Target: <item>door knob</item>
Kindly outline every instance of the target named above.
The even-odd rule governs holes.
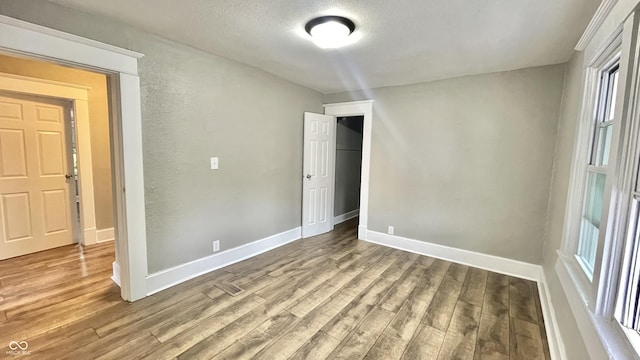
[[[73,176],[69,174],[66,174],[65,177],[67,179],[71,179]]]
[[[312,176],[309,174],[307,174],[306,177],[309,181],[310,180]]]

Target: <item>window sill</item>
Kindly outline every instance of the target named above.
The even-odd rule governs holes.
[[[640,334],[632,330],[619,325],[619,328],[621,332],[623,332],[626,337],[636,352],[640,354]]]
[[[634,359],[639,360],[640,357],[630,342],[628,338],[616,321],[596,315],[589,309],[586,299],[589,297],[578,285],[580,275],[574,268],[570,262],[571,257],[558,252],[558,259],[555,266],[555,270],[559,279],[579,328],[581,336],[592,359],[602,359],[606,358],[615,359]]]

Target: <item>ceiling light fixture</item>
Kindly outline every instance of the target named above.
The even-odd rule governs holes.
[[[343,46],[349,43],[349,35],[351,35],[355,29],[355,25],[354,22],[347,18],[339,16],[325,16],[311,19],[305,26],[306,32],[310,35],[317,46],[324,49],[331,49]]]

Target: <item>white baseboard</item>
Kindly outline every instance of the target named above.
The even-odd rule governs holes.
[[[541,267],[538,265],[486,254],[445,246],[383,233],[367,230],[366,241],[419,254],[442,259],[512,276],[535,281],[540,281],[540,271]]]
[[[550,353],[552,359],[560,359],[562,360],[567,359],[566,351],[559,327],[555,311],[553,305],[544,270],[541,267],[541,278],[538,282],[539,295],[544,319]]]
[[[115,260],[112,264],[112,275],[111,279],[120,287],[121,287],[120,272],[120,267],[118,262],[116,261]]]
[[[547,335],[551,356],[555,360],[562,360],[566,359],[564,344],[560,335],[557,321],[550,298],[542,266],[487,254],[430,243],[413,239],[368,230],[362,225],[359,230],[359,238],[369,242],[393,248],[449,261],[529,280],[536,281],[538,285],[540,300],[546,325]],[[361,232],[367,235],[363,237],[360,236]]]
[[[359,225],[358,228],[358,239],[367,241],[367,226],[365,225]]]
[[[115,234],[113,226],[112,228],[101,229],[96,231],[97,243],[99,243],[116,240],[115,239]]]
[[[334,225],[336,225],[356,217],[359,216],[359,208],[355,210],[351,211],[334,217]]]
[[[147,290],[147,295],[151,295],[158,292],[201,275],[232,264],[255,256],[265,252],[292,242],[301,238],[301,228],[299,227],[293,229],[258,240],[235,248],[224,251],[165,270],[148,275],[146,280]]]
[[[88,245],[93,245],[97,243],[97,229],[95,228],[88,228],[83,230],[83,245],[87,246]]]

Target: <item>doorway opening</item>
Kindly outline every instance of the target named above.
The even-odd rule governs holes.
[[[334,229],[335,222],[347,217],[358,217],[358,238],[366,241],[367,233],[370,159],[373,110],[373,100],[368,100],[329,104],[324,105],[326,114],[319,114],[308,112],[304,113],[303,157],[302,190],[302,239],[328,232]],[[359,197],[355,195],[353,189],[348,191],[352,200],[347,200],[343,196],[347,191],[341,190],[343,195],[336,196],[336,159],[338,150],[336,128],[344,125],[348,121],[359,130],[353,132],[353,137],[360,140],[360,164],[355,166],[360,168],[359,187]],[[358,209],[345,213],[346,203],[355,201],[358,205]],[[340,145],[347,151],[358,149],[357,145],[345,143]],[[348,118],[353,120],[341,120],[342,124],[338,126],[338,118]],[[354,181],[355,176],[346,175],[350,182]],[[357,158],[357,151],[350,157]],[[342,201],[339,205],[333,203],[337,201]],[[348,172],[352,173],[354,169],[350,168]],[[340,176],[345,175],[344,171]]]
[[[114,205],[115,211],[114,228],[116,236],[115,247],[116,256],[112,268],[112,278],[120,287],[120,295],[125,300],[134,301],[147,296],[147,254],[145,218],[144,181],[142,154],[142,127],[140,79],[138,75],[138,60],[145,55],[136,52],[2,15],[0,15],[0,33],[7,35],[0,37],[0,53],[31,59],[38,59],[50,63],[98,72],[107,75],[109,92],[112,100],[109,105],[111,113],[110,133],[113,146],[112,167],[114,174]],[[13,81],[4,79],[0,83],[0,87]]]
[[[3,87],[4,98],[2,111],[8,112],[2,117],[5,142],[1,143],[4,155],[2,165],[5,172],[11,170],[5,166],[15,166],[14,173],[0,173],[0,180],[5,182],[5,187],[16,182],[50,182],[39,186],[44,188],[23,189],[33,204],[30,208],[32,215],[38,217],[35,209],[45,205],[41,191],[55,186],[49,183],[53,181],[71,197],[71,202],[55,209],[62,215],[80,219],[80,230],[73,237],[74,242],[88,245],[115,240],[112,153],[110,129],[110,97],[106,75],[99,73],[62,66],[42,61],[0,54],[0,72],[6,81]],[[27,250],[20,254],[0,254],[0,259],[28,254]],[[5,208],[4,217],[10,216]],[[2,223],[5,228],[12,224]],[[13,151],[12,147],[22,149]],[[70,211],[78,214],[68,215]]]
[[[0,256],[0,277],[3,295],[0,299],[0,315],[8,321],[26,320],[38,309],[52,305],[45,300],[53,298],[64,299],[58,306],[81,297],[89,299],[91,293],[101,299],[106,295],[119,297],[121,291],[111,278],[115,256],[114,198],[110,122],[108,78],[103,74],[58,65],[33,59],[0,55],[0,76],[2,83],[0,94]]]
[[[364,125],[364,115],[357,116],[337,117],[336,137],[334,209],[334,226],[354,218],[358,216],[360,207],[360,190],[361,184],[363,129]]]

